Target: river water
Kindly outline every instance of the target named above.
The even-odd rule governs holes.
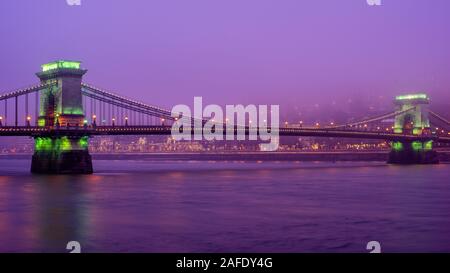
[[[75,240],[81,244],[82,252],[368,252],[365,245],[370,241],[379,241],[383,252],[450,252],[450,164],[426,166],[391,166],[381,162],[265,162],[151,161],[99,160],[94,162],[95,175],[67,176],[42,176],[29,174],[30,160],[2,160],[0,162],[0,252],[67,252],[66,243]]]

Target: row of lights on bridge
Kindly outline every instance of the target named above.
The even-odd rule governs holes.
[[[26,118],[26,122],[27,126],[31,126],[31,116],[27,116]],[[3,126],[3,116],[0,116],[0,126]]]
[[[94,124],[96,121],[97,116],[93,115],[92,117]],[[26,120],[27,120],[28,124],[31,120],[31,116],[28,116]],[[320,127],[320,123],[318,122],[314,124],[316,127]],[[286,121],[284,123],[287,128],[290,122]],[[329,126],[334,126],[335,124],[334,122],[330,122]],[[126,123],[128,122],[128,118],[127,115],[124,119]],[[116,118],[112,118],[112,123],[115,124]],[[1,117],[0,115],[0,126],[3,119],[2,115]],[[161,122],[164,123],[166,119],[162,118],[161,118]],[[366,123],[362,126],[365,128],[369,127],[368,126]],[[303,125],[303,121],[298,122],[301,126]],[[225,122],[228,123],[229,119],[227,117]],[[262,122],[267,123],[267,119]],[[252,122],[250,119],[249,123],[251,124]],[[380,130],[380,127],[377,127],[378,130]],[[59,117],[58,113],[57,115],[57,119]],[[87,120],[85,120],[85,123],[87,123]],[[386,128],[386,130],[389,130],[389,128]],[[436,128],[437,131],[440,128]],[[178,120],[176,117],[175,120]],[[215,122],[214,120],[211,121]],[[393,129],[393,127],[390,128]]]
[[[95,125],[96,125],[96,121],[97,117],[94,113],[94,115],[92,115],[92,122],[93,120],[92,124]],[[125,125],[128,125],[128,120],[130,119],[126,116],[124,117]],[[114,116],[111,120],[113,126],[115,126],[116,120],[116,119]],[[164,125],[165,119],[163,118],[159,119],[161,120],[162,125]],[[84,120],[84,123],[87,124],[88,122],[88,120]]]
[[[359,128],[368,128],[368,124],[363,124],[365,125],[360,125],[358,126],[354,125],[350,125],[350,127]],[[435,131],[445,134],[445,130],[441,128],[437,127],[435,127]],[[384,130],[388,132],[389,131],[394,130],[394,126],[390,126],[392,127],[386,127]],[[313,125],[317,128],[320,128],[321,126],[322,125],[318,122],[317,122]],[[286,128],[289,126],[289,122],[285,120],[284,124]],[[378,125],[375,129],[379,131],[383,129],[379,126]],[[329,126],[333,126],[337,125],[333,122],[331,122],[330,121]],[[303,121],[299,121],[300,128],[301,127],[303,127]],[[412,125],[415,123],[411,122],[411,126]],[[450,132],[448,133],[449,135],[450,133]],[[266,122],[265,120],[264,122]]]
[[[32,118],[31,116],[27,116],[26,119],[26,124],[27,126],[31,126],[31,122]],[[95,115],[92,116],[93,122],[93,124],[97,124],[96,123],[97,116]],[[0,126],[3,126],[3,116],[0,116]],[[125,120],[125,124],[128,125],[128,120],[129,118],[127,116],[123,119]],[[115,125],[116,118],[112,118],[112,124]],[[164,125],[165,120],[166,119],[162,118],[160,119],[163,125]],[[58,123],[59,114],[57,114],[56,117]],[[89,122],[86,120],[84,120],[84,123],[86,124]]]
[[[27,116],[26,119],[26,124],[27,126],[31,126],[31,116]],[[93,121],[93,125],[96,125],[96,121],[97,117],[94,113],[92,116]],[[437,127],[434,129],[438,132],[445,133],[445,130],[441,129]],[[3,126],[3,116],[0,116],[0,126]],[[126,115],[124,119],[125,121],[125,125],[128,125],[128,119],[129,119]],[[392,127],[385,128],[386,132],[394,129],[393,125]],[[114,126],[116,121],[116,118],[112,118],[111,120],[112,122],[113,127]],[[318,129],[320,127],[320,123],[316,121],[315,125]],[[161,120],[162,125],[164,125],[165,119],[161,117],[160,121]],[[288,127],[289,123],[288,121],[284,121],[285,127]],[[334,122],[330,122],[330,126],[334,126],[335,124]],[[366,128],[369,126],[365,123],[362,127]],[[299,121],[300,126],[303,126],[303,121]],[[381,129],[380,125],[376,127],[377,130],[381,130]],[[227,117],[225,123],[228,123],[229,119]],[[84,120],[84,123],[86,124],[89,122],[86,120]],[[56,114],[57,118],[59,117],[59,114]],[[252,122],[250,119],[249,123],[251,124]],[[264,123],[267,123],[266,119],[265,121],[264,119]],[[175,120],[179,120],[176,117]],[[215,122],[214,120],[211,121]],[[411,124],[413,124],[412,121]]]

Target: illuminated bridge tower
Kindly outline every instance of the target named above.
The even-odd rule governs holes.
[[[427,140],[427,136],[431,136],[430,124],[428,112],[429,97],[425,94],[410,94],[396,97],[394,102],[396,107],[396,110],[399,114],[395,116],[394,132],[400,134],[411,134],[425,137],[423,141],[414,141],[410,142],[404,141],[392,141],[392,150],[389,155],[388,163],[399,164],[433,164],[438,163],[438,159],[436,151],[433,150],[433,145],[432,140]]]
[[[42,71],[36,74],[40,79],[42,84],[47,84],[49,87],[40,91],[40,106],[38,122],[38,126],[43,126],[56,129],[51,133],[35,136],[35,150],[32,160],[31,171],[35,173],[92,173],[92,162],[88,150],[88,136],[77,134],[67,134],[58,133],[58,129],[82,127],[85,119],[82,102],[81,84],[83,75],[88,71],[80,68],[80,62],[70,61],[58,61],[42,65]]]

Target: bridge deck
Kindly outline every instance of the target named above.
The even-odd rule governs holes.
[[[32,137],[47,136],[80,136],[111,135],[170,135],[172,126],[107,126],[85,127],[62,127],[58,128],[54,127],[45,127],[23,126],[21,127],[0,127],[0,136],[28,136]],[[279,128],[279,136],[298,136],[319,137],[348,138],[371,139],[376,139],[394,141],[424,141],[431,140],[442,143],[450,143],[450,137],[446,137],[434,135],[423,135],[425,136],[398,134],[386,132],[333,129],[301,128]],[[248,128],[243,128],[238,131],[245,131],[245,135],[249,133]],[[235,134],[238,132],[235,128]]]

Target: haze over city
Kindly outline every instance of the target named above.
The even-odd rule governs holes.
[[[24,0],[20,1],[1,1],[0,6],[0,32],[4,38],[0,45],[0,70],[3,92],[36,83],[35,73],[41,64],[58,59],[80,60],[88,71],[84,80],[146,102],[171,108],[175,104],[192,104],[194,96],[203,96],[205,103],[228,104],[280,104],[281,112],[300,111],[308,107],[346,103],[350,100],[369,101],[378,100],[389,107],[392,97],[401,93],[416,92],[428,92],[437,107],[448,99],[450,81],[448,77],[450,54],[449,16],[450,2],[445,0],[428,1],[412,0],[383,1],[383,6],[368,6],[365,0],[340,1],[332,0],[294,0],[272,1],[265,0],[189,1],[145,1],[82,1],[82,6],[70,6],[64,1],[46,0],[38,1]]]

